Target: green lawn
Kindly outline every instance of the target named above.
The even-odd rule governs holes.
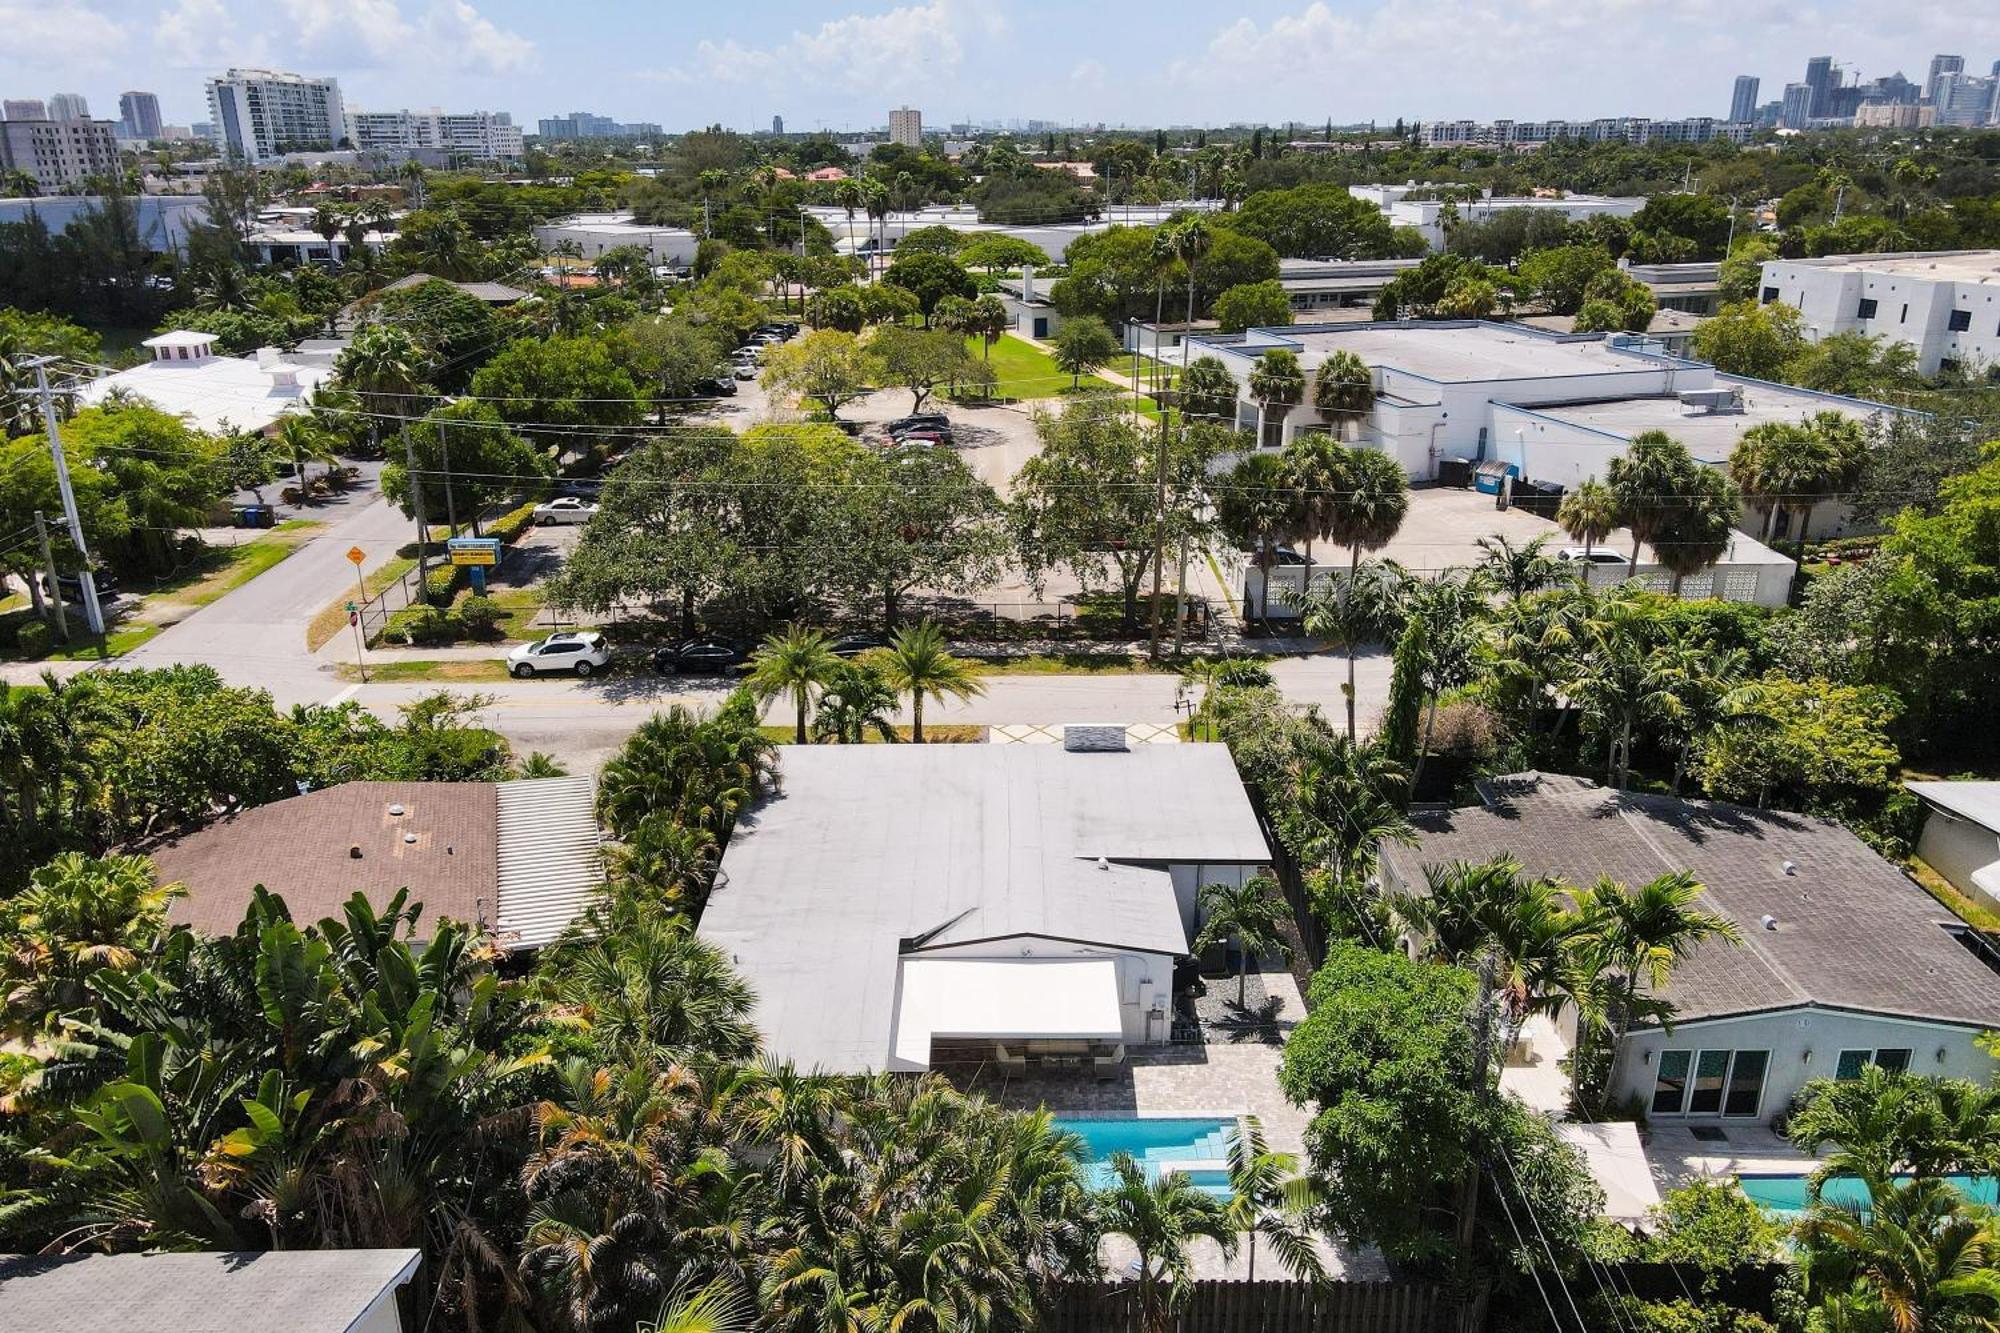
[[[1071,376],[1063,372],[1051,356],[1032,344],[1018,337],[1003,336],[993,345],[989,355],[980,339],[968,338],[968,350],[976,357],[985,357],[998,377],[991,394],[1002,400],[1027,400],[1051,398],[1073,391]],[[1081,387],[1087,389],[1124,388],[1098,376],[1082,376]],[[1151,402],[1141,399],[1140,411],[1154,416],[1157,410]]]
[[[370,682],[408,682],[431,681],[454,682],[500,682],[510,678],[506,663],[500,659],[469,661],[410,661],[370,662],[366,671]],[[354,662],[341,662],[336,669],[336,675],[343,680],[358,681],[362,678]]]

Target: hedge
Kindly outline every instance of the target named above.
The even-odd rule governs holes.
[[[39,658],[47,654],[53,646],[53,631],[47,623],[38,619],[29,619],[20,624],[15,631],[15,643],[22,656],[28,658]]]
[[[461,576],[461,567],[446,564],[430,568],[425,574],[423,588],[425,601],[434,607],[448,607],[454,600]]]
[[[485,535],[499,539],[504,544],[513,545],[532,525],[536,504],[531,501],[509,511],[485,525]]]

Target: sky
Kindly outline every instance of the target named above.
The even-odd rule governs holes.
[[[764,0],[732,5],[670,0],[193,0],[0,0],[0,97],[85,93],[95,116],[114,118],[121,89],[156,91],[170,124],[205,118],[203,79],[231,65],[258,65],[338,78],[349,107],[508,111],[531,132],[538,118],[576,109],[661,124],[670,131],[710,124],[760,131],[779,113],[791,132],[879,128],[893,105],[920,107],[928,126],[1010,119],[1137,125],[1367,121],[1726,114],[1734,75],[1757,74],[1770,101],[1820,53],[1869,78],[1899,70],[1921,81],[1933,52],[1963,54],[1968,71],[1984,73],[2000,56],[2000,5],[1885,5],[1876,0],[1245,0],[1223,5],[1164,0],[1111,4],[1056,0],[947,0],[887,6],[856,0]]]

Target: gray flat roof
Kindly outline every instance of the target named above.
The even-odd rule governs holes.
[[[1996,832],[2000,832],[2000,781],[1913,781],[1905,784],[1909,791],[1927,802]]]
[[[1859,400],[1826,395],[1718,374],[1714,379],[1716,388],[1741,388],[1744,410],[1739,413],[1716,413],[1683,404],[1675,395],[1641,396],[1571,404],[1538,405],[1522,409],[1627,438],[1652,429],[1664,430],[1686,445],[1699,460],[1724,463],[1743,433],[1753,426],[1768,422],[1801,422],[1819,412],[1831,410],[1861,422],[1880,412],[1892,411]]]
[[[1530,874],[1586,885],[1606,875],[1633,888],[1669,871],[1688,870],[1707,888],[1697,905],[1733,919],[1745,937],[1742,947],[1706,941],[1677,969],[1665,994],[1682,1022],[1809,1005],[1981,1027],[2000,1025],[2000,976],[1989,970],[1944,929],[1951,915],[1841,825],[1811,816],[1601,789],[1569,777],[1523,773],[1487,783],[1484,806],[1417,813],[1418,844],[1384,846],[1383,860],[1403,884],[1422,885],[1424,865],[1511,855]],[[1761,925],[1766,914],[1776,919],[1775,931]]]
[[[416,1271],[421,1255],[416,1249],[363,1249],[0,1257],[0,1329],[53,1333],[347,1333]]]
[[[2000,283],[2000,249],[1843,255],[1806,259],[1768,261],[1774,265],[1817,268],[1833,271],[1896,276],[1942,281]]]
[[[1106,753],[1070,753],[1058,745],[898,745],[786,747],[781,756],[782,792],[751,813],[731,840],[699,932],[728,955],[758,995],[756,1019],[768,1051],[802,1065],[843,1073],[883,1069],[889,1059],[903,940],[927,935],[923,949],[963,948],[976,957],[983,942],[1027,937],[1178,956],[1187,946],[1167,864],[1265,864],[1270,854],[1225,746],[1168,743]]]
[[[1588,337],[1572,341],[1525,327],[1473,322],[1434,322],[1408,325],[1368,324],[1345,329],[1272,331],[1302,345],[1301,360],[1314,367],[1334,350],[1350,351],[1371,366],[1383,366],[1442,382],[1477,382],[1645,370],[1650,363],[1610,349],[1600,338]]]

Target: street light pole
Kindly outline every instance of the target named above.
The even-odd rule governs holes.
[[[59,426],[46,368],[54,358],[41,356],[28,363],[35,369],[45,429],[71,540],[82,563],[79,580],[88,625],[92,633],[101,639],[106,631],[90,558],[75,500],[60,436]],[[59,582],[53,594],[60,601],[62,594]]]

